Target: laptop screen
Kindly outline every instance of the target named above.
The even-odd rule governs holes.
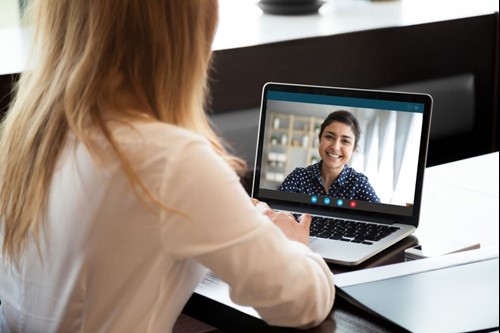
[[[253,197],[269,203],[272,208],[330,216],[376,219],[418,225],[423,178],[426,160],[432,100],[429,95],[421,94],[272,83],[267,83],[263,90],[253,189]]]

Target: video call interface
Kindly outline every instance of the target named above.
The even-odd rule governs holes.
[[[292,204],[308,209],[312,207],[325,211],[353,210],[404,216],[411,216],[414,202],[423,123],[424,103],[321,95],[270,90],[261,116],[265,123],[259,134],[259,144],[261,148],[257,157],[256,189],[253,194],[258,198],[276,203]],[[368,200],[361,200],[350,194],[346,196],[333,196],[312,190],[307,193],[285,190],[284,183],[289,175],[297,168],[304,168],[322,162],[319,151],[320,143],[318,138],[321,125],[329,114],[338,110],[349,111],[357,120],[361,129],[358,145],[347,164],[351,168],[367,177],[368,181],[379,200],[375,202]]]

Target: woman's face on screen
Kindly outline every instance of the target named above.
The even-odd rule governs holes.
[[[325,128],[321,136],[319,143],[319,153],[323,161],[323,168],[332,169],[339,169],[338,172],[342,170],[343,166],[350,161],[355,145],[355,136],[350,126],[340,122],[334,121]]]

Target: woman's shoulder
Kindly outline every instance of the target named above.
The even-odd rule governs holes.
[[[119,139],[124,140],[131,138],[133,140],[138,138],[142,138],[147,141],[152,143],[156,142],[160,144],[167,143],[171,140],[176,140],[177,142],[188,141],[206,141],[203,137],[196,133],[187,129],[174,125],[157,121],[138,121],[118,126],[113,132]]]
[[[364,173],[356,171],[354,168],[348,165],[345,165],[343,172],[345,175],[348,178],[360,181],[366,181],[369,179],[368,178]]]
[[[287,179],[289,180],[293,179],[298,180],[308,179],[314,177],[316,171],[314,170],[316,169],[315,165],[308,165],[310,166],[300,167],[296,167],[287,175]]]
[[[157,121],[138,121],[112,126],[112,132],[115,139],[118,143],[125,147],[143,146],[144,147],[157,148],[163,150],[182,150],[184,146],[197,143],[200,144],[208,144],[208,141],[202,136],[194,132],[184,128],[170,124]]]
[[[291,173],[291,174],[296,176],[303,175],[307,174],[308,173],[312,170],[312,166],[307,166],[303,167],[295,167]]]
[[[156,121],[141,122],[131,122],[110,126],[113,137],[123,152],[133,161],[140,160],[147,164],[147,161],[168,159],[169,161],[180,160],[187,162],[195,159],[202,151],[209,150],[210,145],[207,139],[196,133],[178,126]]]

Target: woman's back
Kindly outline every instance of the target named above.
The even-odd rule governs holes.
[[[44,327],[44,331],[82,331],[95,332],[101,329],[108,332],[161,330],[172,324],[205,269],[190,259],[183,262],[176,261],[167,249],[168,235],[162,238],[168,220],[160,222],[158,210],[148,208],[138,200],[118,162],[110,158],[103,162],[104,168],[99,170],[83,145],[78,144],[73,151],[73,142],[67,144],[57,165],[50,192],[47,223],[41,234],[41,262],[35,245],[30,243],[20,262],[20,269],[8,274],[8,268],[4,266],[0,278],[0,286],[4,311],[14,327],[31,332]],[[117,136],[130,160],[147,185],[158,190],[170,173],[176,174],[181,164],[174,156],[181,156],[185,145],[203,141],[187,132],[168,125],[142,124],[143,134],[123,127]],[[170,187],[162,195],[174,197],[177,189]]]
[[[0,292],[4,314],[12,329],[30,332],[44,328],[44,332],[112,332],[135,331],[164,332],[170,330],[182,308],[208,267],[230,284],[234,302],[254,306],[264,319],[273,324],[292,326],[312,325],[322,320],[332,306],[334,291],[328,267],[319,255],[313,253],[303,244],[288,240],[278,227],[254,208],[233,170],[214,153],[208,142],[192,133],[174,126],[154,122],[120,126],[112,130],[124,152],[145,184],[169,210],[154,208],[137,199],[124,173],[111,153],[97,166],[81,144],[67,144],[57,166],[50,192],[47,223],[41,234],[41,262],[34,245],[30,244],[20,260],[20,270],[9,271],[8,267],[2,265],[0,277]],[[220,207],[231,207],[225,211]]]

